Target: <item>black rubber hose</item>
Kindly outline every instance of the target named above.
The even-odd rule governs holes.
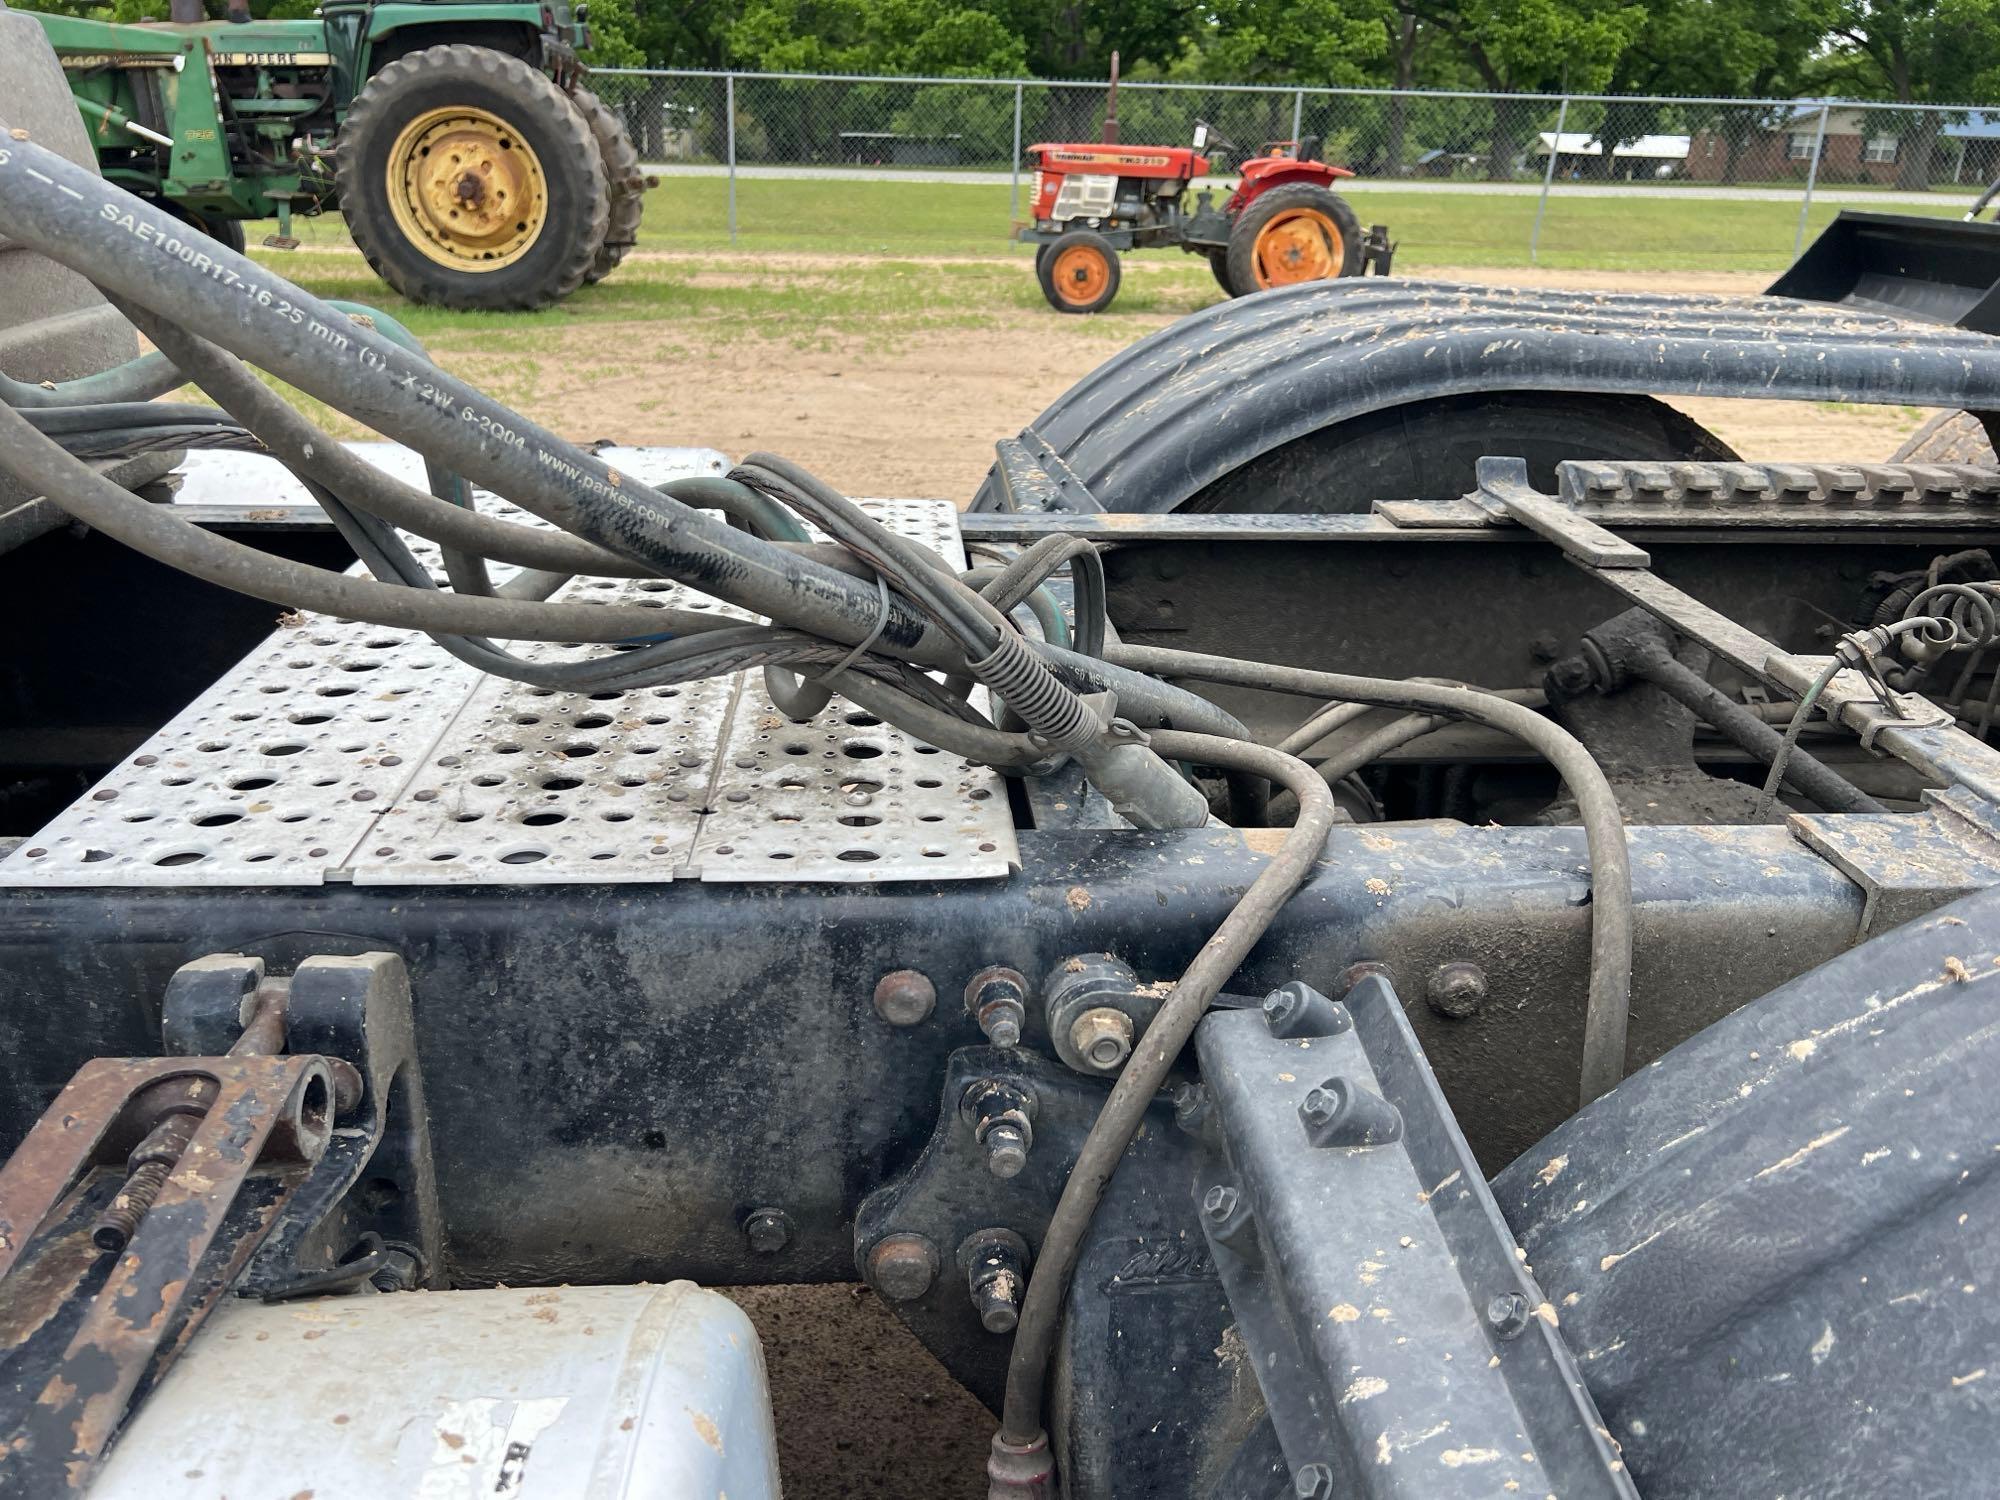
[[[619,472],[268,271],[31,141],[0,142],[0,217],[10,237],[267,369],[271,373],[592,542],[657,568],[729,602],[836,641],[856,644],[876,629],[878,596],[856,580],[748,536]],[[959,645],[904,601],[894,601],[880,639],[884,651],[929,665],[951,667],[962,662]]]
[[[111,369],[65,382],[37,385],[0,375],[0,402],[21,409],[53,409],[108,402],[147,403],[186,384],[186,379],[162,353],[148,352]]]
[[[57,408],[17,408],[38,431],[54,436],[95,429],[171,426],[242,426],[231,416],[214,408],[166,402],[128,403],[98,403]]]
[[[1737,745],[1771,767],[1778,767],[1783,781],[1826,811],[1844,813],[1885,813],[1884,805],[1853,785],[1815,757],[1787,743],[1787,738],[1666,652],[1648,658],[1638,670],[1649,681]]]
[[[308,420],[232,355],[151,312],[128,304],[123,309],[148,337],[171,354],[190,379],[262,441],[289,468],[343,497],[345,502],[437,542],[523,567],[614,577],[654,576],[655,570],[559,531],[501,521],[427,494],[367,462]]]
[[[1584,746],[1560,726],[1525,706],[1469,689],[1353,676],[1156,648],[1121,646],[1110,649],[1109,658],[1144,671],[1334,700],[1446,714],[1482,723],[1515,736],[1549,759],[1577,802],[1591,863],[1591,963],[1582,1048],[1580,1099],[1585,1105],[1616,1085],[1623,1077],[1630,1003],[1634,922],[1629,858],[1622,815],[1607,778]]]
[[[685,621],[669,621],[673,613],[636,606],[535,603],[432,593],[345,576],[269,554],[206,531],[172,513],[172,508],[149,504],[108,481],[35,430],[12,407],[0,406],[0,468],[36,495],[42,495],[98,531],[161,562],[218,585],[275,603],[393,627],[503,638],[604,643],[654,636],[667,629],[712,630],[731,622],[687,611]]]
[[[1102,1194],[1162,1084],[1202,1015],[1309,873],[1336,819],[1329,788],[1305,762],[1262,746],[1197,734],[1161,730],[1151,735],[1153,748],[1163,757],[1211,764],[1278,782],[1298,798],[1301,814],[1270,861],[1186,969],[1139,1040],[1086,1137],[1043,1236],[1023,1302],[1010,1356],[1000,1441],[1018,1446],[1040,1440],[1044,1385],[1063,1299],[1086,1233]]]

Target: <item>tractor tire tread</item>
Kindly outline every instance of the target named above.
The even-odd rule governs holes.
[[[579,87],[570,96],[595,138],[603,165],[609,199],[607,232],[585,282],[590,285],[606,277],[636,245],[643,214],[647,183],[637,150],[622,120],[592,91]]]

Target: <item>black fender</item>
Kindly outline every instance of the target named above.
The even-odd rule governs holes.
[[[1673,395],[1774,398],[1990,410],[2000,405],[2000,342],[1987,335],[1790,298],[1561,291],[1371,277],[1307,283],[1222,303],[1181,320],[1122,351],[1076,384],[1003,449],[973,503],[974,510],[1025,508],[1061,497],[1061,508],[1163,513],[1181,508],[1219,480],[1297,438],[1394,409],[1486,393],[1548,392],[1624,398]]]

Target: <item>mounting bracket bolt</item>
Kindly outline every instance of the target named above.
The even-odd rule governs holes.
[[[935,1244],[922,1234],[902,1232],[887,1236],[876,1244],[869,1253],[867,1269],[870,1283],[880,1294],[892,1301],[911,1301],[924,1295],[934,1282],[939,1268],[939,1257]]]
[[[1430,975],[1426,985],[1426,997],[1432,1009],[1449,1018],[1464,1019],[1476,1014],[1488,997],[1487,975],[1478,964],[1468,961],[1454,961],[1439,965]]]
[[[1017,970],[996,964],[982,970],[968,982],[965,993],[966,1006],[989,1043],[995,1047],[1010,1048],[1019,1045],[1025,1018],[1026,980]]]
[[[765,1207],[753,1210],[744,1222],[744,1232],[749,1249],[758,1254],[774,1254],[784,1249],[791,1241],[791,1226],[787,1215],[781,1209]]]
[[[1085,1011],[1070,1025],[1069,1040],[1074,1051],[1103,1073],[1112,1073],[1122,1066],[1132,1051],[1134,1036],[1131,1018],[1121,1010],[1110,1006],[1100,1006]]]
[[[956,1256],[966,1276],[969,1295],[983,1328],[992,1333],[1010,1333],[1017,1325],[1027,1279],[1028,1248],[1025,1241],[1010,1229],[994,1228],[976,1232],[961,1244]]]
[[[1519,1292],[1507,1292],[1491,1297],[1486,1310],[1487,1322],[1501,1340],[1511,1340],[1518,1337],[1527,1327],[1530,1315],[1530,1310],[1527,1298]]]
[[[1395,1105],[1362,1086],[1336,1076],[1308,1091],[1297,1113],[1313,1146],[1366,1147],[1390,1143],[1402,1138],[1403,1120]]]
[[[892,1026],[905,1027],[919,1024],[932,1014],[936,1001],[936,990],[930,979],[919,971],[905,969],[890,972],[881,978],[874,991],[873,1004],[878,1015]]]

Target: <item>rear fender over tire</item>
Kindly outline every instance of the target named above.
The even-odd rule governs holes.
[[[1060,463],[1069,492],[1110,511],[1166,513],[1201,497],[1208,506],[1249,504],[1227,488],[1234,476],[1290,444],[1294,467],[1318,444],[1343,441],[1370,421],[1409,425],[1421,406],[1484,425],[1472,437],[1444,432],[1498,456],[1542,457],[1584,457],[1609,445],[1626,458],[1727,458],[1723,443],[1654,399],[1678,395],[1823,401],[1832,398],[1934,408],[1987,406],[2000,385],[2000,339],[1786,298],[1675,294],[1604,294],[1356,277],[1303,283],[1205,307],[1114,355],[1048,406],[1022,433],[1023,450]],[[1448,498],[1469,486],[1469,470],[1426,459],[1415,482],[1378,473],[1366,487]],[[972,501],[976,510],[1007,506],[1010,488],[995,472]],[[1437,403],[1520,403],[1488,417]],[[1289,489],[1329,489],[1309,476]]]

